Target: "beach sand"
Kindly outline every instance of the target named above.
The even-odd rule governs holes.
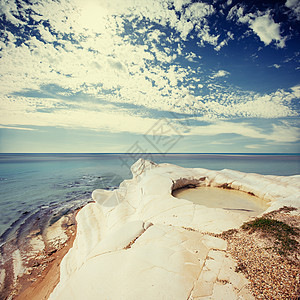
[[[12,299],[19,300],[35,300],[48,299],[48,298],[55,287],[58,284],[60,276],[60,263],[64,256],[69,250],[72,246],[75,238],[76,226],[74,228],[70,228],[67,233],[68,237],[68,241],[64,244],[60,250],[51,253],[51,250],[48,254],[48,258],[40,263],[41,266],[46,268],[40,272],[37,265],[37,271],[33,269],[31,274],[23,275],[19,280],[19,286],[18,295]]]
[[[13,253],[12,257],[14,258],[12,264],[14,268],[6,268],[6,279],[4,288],[1,294],[1,299],[32,300],[38,300],[47,299],[59,281],[60,275],[60,264],[62,259],[72,246],[75,239],[77,226],[75,220],[76,215],[79,210],[64,216],[46,230],[43,235],[31,233],[32,237],[30,241],[31,248],[28,252],[28,258],[24,260],[24,255],[20,255],[21,251],[17,250]],[[47,243],[45,240],[52,241]],[[19,270],[20,275],[17,274]]]

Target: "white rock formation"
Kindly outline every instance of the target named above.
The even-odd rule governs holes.
[[[95,202],[85,206],[77,215],[77,234],[73,247],[64,258],[61,264],[61,279],[49,299],[140,299],[248,299],[253,299],[246,289],[247,281],[240,273],[234,272],[235,262],[225,255],[226,242],[207,233],[218,233],[231,228],[237,228],[246,220],[246,216],[238,213],[217,208],[210,208],[200,205],[196,205],[189,201],[175,198],[171,194],[174,189],[191,184],[203,186],[229,187],[254,194],[270,202],[268,212],[286,205],[300,207],[300,176],[283,177],[244,173],[230,170],[214,171],[203,169],[188,169],[168,164],[157,164],[141,159],[132,166],[133,179],[121,182],[119,189],[113,191],[95,190],[92,195]]]

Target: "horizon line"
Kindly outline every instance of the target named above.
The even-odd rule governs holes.
[[[204,153],[198,152],[172,152],[166,153],[152,152],[146,153],[148,152],[139,153],[131,152],[133,153],[127,152],[0,152],[0,155],[7,154],[34,154],[55,155],[60,154],[58,155],[69,154],[75,155],[92,154],[116,154],[129,155],[133,154],[138,155],[168,155],[185,154],[189,155],[193,154],[204,155],[208,154],[213,155],[213,154],[218,155],[272,155],[300,155],[300,153],[270,152],[253,152],[255,153],[247,152],[202,152]]]

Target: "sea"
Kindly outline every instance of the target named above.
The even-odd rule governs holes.
[[[29,231],[31,224],[38,222],[40,227],[45,227],[51,225],[61,217],[83,206],[92,200],[90,195],[94,189],[116,189],[123,180],[132,178],[130,166],[141,157],[159,163],[172,163],[183,167],[204,168],[213,170],[230,169],[246,172],[285,176],[300,174],[300,155],[292,154],[174,154],[128,154],[0,154],[0,246],[19,235]]]

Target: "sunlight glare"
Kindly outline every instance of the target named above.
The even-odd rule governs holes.
[[[109,13],[108,8],[103,1],[92,0],[89,0],[81,2],[81,15],[78,21],[81,25],[84,28],[98,32],[102,32],[100,31],[105,28],[105,20]]]

